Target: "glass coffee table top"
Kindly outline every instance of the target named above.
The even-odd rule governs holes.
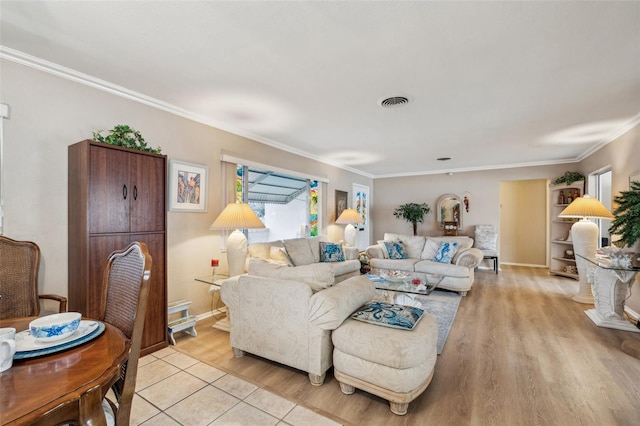
[[[376,289],[383,290],[429,295],[443,279],[443,275],[436,274],[416,273],[415,274],[397,271],[371,271],[373,272],[365,275],[369,279],[373,281]]]

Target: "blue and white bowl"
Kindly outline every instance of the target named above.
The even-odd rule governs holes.
[[[61,340],[70,336],[73,332],[77,330],[81,320],[81,314],[77,312],[69,312],[65,313],[55,314],[42,317],[30,322],[29,326],[31,335],[36,339],[43,342],[47,342]]]

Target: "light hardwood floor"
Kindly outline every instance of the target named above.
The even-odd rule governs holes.
[[[498,275],[486,270],[478,271],[473,289],[463,299],[442,354],[438,357],[433,380],[424,393],[410,404],[407,416],[396,416],[390,412],[386,401],[360,391],[352,395],[343,395],[330,369],[323,387],[311,387],[305,373],[253,356],[234,358],[229,345],[228,334],[210,327],[213,318],[198,323],[198,338],[183,337],[178,340],[178,349],[208,363],[237,375],[302,405],[312,408],[344,424],[373,425],[640,425],[640,360],[622,352],[620,346],[624,339],[640,340],[640,334],[596,327],[583,312],[593,306],[575,303],[570,298],[579,290],[577,281],[549,275],[546,269],[506,266]]]

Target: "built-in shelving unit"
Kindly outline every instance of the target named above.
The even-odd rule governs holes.
[[[574,198],[582,196],[584,192],[584,181],[579,181],[568,185],[564,184],[550,185],[550,212],[551,216],[550,231],[550,246],[549,250],[550,256],[549,269],[551,274],[578,279],[575,257],[571,255],[573,248],[573,244],[571,240],[570,233],[571,226],[576,222],[576,219],[569,219],[559,218],[558,215],[572,202]]]

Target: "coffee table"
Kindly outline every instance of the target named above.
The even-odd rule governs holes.
[[[443,280],[444,276],[439,274],[430,274],[426,273],[412,274],[407,274],[406,276],[396,277],[392,277],[382,274],[371,273],[364,275],[373,281],[376,289],[381,290],[428,295],[436,288],[439,283]],[[420,284],[414,284],[413,279],[420,279]]]

